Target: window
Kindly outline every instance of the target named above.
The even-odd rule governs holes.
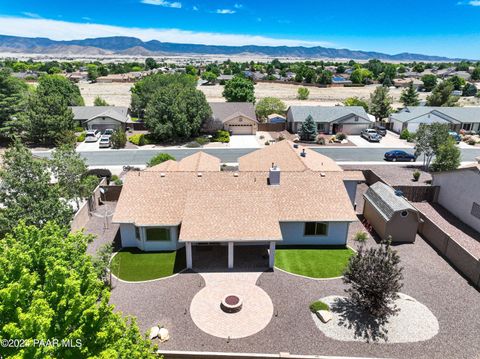
[[[170,241],[170,230],[167,228],[147,228],[146,231],[146,241]]]
[[[328,224],[323,222],[305,222],[305,226],[304,235],[307,236],[320,236],[327,235],[328,229]]]
[[[140,241],[141,240],[140,233],[140,228],[136,226],[135,227],[135,235],[136,239]]]

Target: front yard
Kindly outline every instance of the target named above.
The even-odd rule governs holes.
[[[285,271],[295,274],[301,275],[312,278],[332,278],[341,276],[347,264],[349,259],[355,252],[349,248],[320,248],[302,247],[296,248],[280,247],[276,249],[275,260],[276,267]]]
[[[177,251],[159,252],[143,252],[137,249],[129,248],[117,253],[113,258],[111,264],[111,270],[114,275],[122,280],[135,282],[162,278],[170,276],[181,271],[186,268],[185,259],[185,253],[183,249]]]

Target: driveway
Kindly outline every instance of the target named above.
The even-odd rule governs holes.
[[[77,152],[92,151],[98,151],[99,149],[99,140],[95,141],[97,142],[83,142],[77,145]]]
[[[259,148],[260,146],[255,135],[231,135],[230,140],[229,147],[232,148]]]
[[[383,137],[380,142],[370,142],[365,139],[359,135],[348,135],[348,139],[358,147],[379,148],[412,148],[415,146],[411,143],[409,143],[404,140],[400,140],[398,136],[389,132],[387,132],[386,136]]]

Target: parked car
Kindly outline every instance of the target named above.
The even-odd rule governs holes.
[[[386,136],[386,128],[383,126],[376,126],[375,129],[377,133],[383,137],[384,136]]]
[[[449,134],[456,142],[458,145],[459,141],[460,143],[462,139],[461,137],[458,133],[454,131],[450,131]]]
[[[85,142],[95,142],[100,138],[101,134],[99,130],[88,130],[86,133]]]
[[[412,162],[416,161],[416,156],[414,155],[401,150],[391,150],[393,151],[389,151],[384,154],[384,159],[388,161],[392,161],[394,162],[399,161],[403,161]]]
[[[102,135],[99,142],[99,148],[109,148],[111,145],[110,136],[108,135]]]
[[[375,129],[365,129],[361,131],[361,137],[362,137],[371,142],[380,142],[380,141],[382,137],[379,135]]]
[[[106,129],[103,131],[103,135],[106,136],[111,136],[114,132],[114,130],[112,129]]]

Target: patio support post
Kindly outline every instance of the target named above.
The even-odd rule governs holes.
[[[228,269],[233,269],[234,265],[234,242],[228,242]]]
[[[186,242],[186,259],[187,269],[192,269],[192,243],[190,242]]]
[[[275,254],[275,242],[273,241],[270,242],[269,255],[269,268],[273,269],[274,268]]]

